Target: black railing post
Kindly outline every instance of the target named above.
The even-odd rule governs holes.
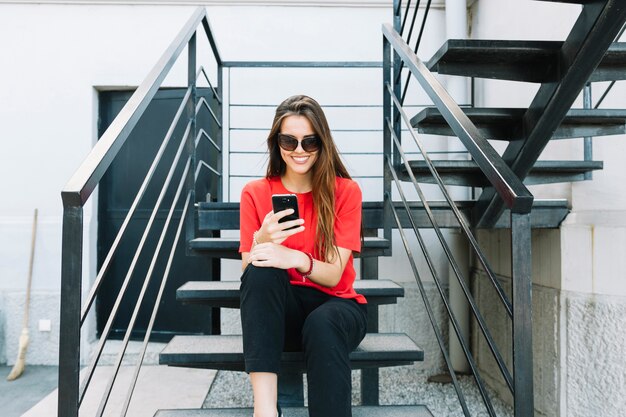
[[[513,316],[512,324],[513,342],[514,403],[514,417],[532,417],[534,413],[533,378],[532,329],[532,270],[530,213],[517,213],[511,212],[511,242],[512,264],[512,294]]]
[[[592,88],[591,83],[587,83],[583,90],[583,105],[584,109],[592,109]],[[584,137],[584,161],[591,161],[593,158],[593,150],[592,137]],[[590,171],[584,173],[584,180],[591,180],[593,173]]]
[[[390,93],[387,87],[391,82],[391,46],[387,38],[383,36],[383,127],[383,181],[383,237],[390,243],[392,239],[392,214],[390,205],[391,203],[391,183],[392,177],[388,165],[387,160],[391,160],[392,141],[391,136],[391,132],[389,129],[389,123],[391,122],[392,104]],[[385,255],[391,255],[391,245],[385,251]]]
[[[195,184],[195,173],[197,169],[197,162],[195,144],[196,134],[197,136],[196,116],[197,94],[196,83],[197,71],[196,73],[197,47],[196,49],[197,30],[188,41],[188,87],[191,87],[191,97],[187,104],[187,118],[191,121],[190,130],[186,146],[187,153],[191,158],[191,169],[188,171],[186,183],[186,190],[190,191],[192,204],[187,213],[182,213],[186,218],[186,241],[188,242],[195,237],[195,211],[194,209],[196,201]]]
[[[60,319],[59,366],[58,395],[58,416],[69,417],[78,417],[79,411],[79,380],[80,358],[80,321],[81,299],[82,261],[83,237],[83,210],[81,205],[71,205],[64,202],[62,238],[61,304]]]
[[[397,53],[395,48],[393,48],[393,88],[395,96],[400,99],[402,93],[401,80],[401,76],[403,65],[400,55]],[[402,142],[401,131],[402,122],[401,121],[399,109],[393,106],[393,125],[396,136],[400,142]],[[399,12],[394,15],[393,27],[398,34],[401,29],[401,21],[400,14]],[[399,151],[393,147],[393,156],[392,161],[394,166],[400,163],[400,158]],[[400,0],[394,0],[394,3]]]

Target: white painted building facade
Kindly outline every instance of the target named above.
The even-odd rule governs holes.
[[[57,364],[58,352],[62,204],[59,192],[97,140],[98,91],[137,87],[199,3],[206,6],[223,60],[296,61],[381,61],[381,24],[391,21],[391,1],[173,1],[0,1],[0,52],[5,58],[0,68],[0,219],[0,363],[14,364],[21,329],[33,209],[39,208],[39,226],[34,267],[28,364]],[[626,348],[626,189],[622,184],[626,174],[624,137],[594,138],[594,159],[604,160],[604,169],[587,182],[529,187],[536,198],[568,198],[572,211],[560,228],[533,232],[535,383],[537,415],[556,416],[626,415],[626,365],[621,354]],[[341,70],[261,70],[253,75],[249,70],[233,69],[223,79],[230,84],[228,99],[232,105],[254,105],[251,113],[240,113],[242,107],[234,106],[228,116],[231,127],[262,127],[269,124],[273,106],[292,93],[310,94],[325,105],[332,129],[381,129],[380,108],[351,113],[332,106],[348,102],[369,105],[381,105],[381,69]],[[468,7],[468,37],[488,39],[564,39],[578,15],[581,6],[518,0],[475,0]],[[393,279],[406,287],[407,297],[397,306],[383,308],[381,330],[408,332],[426,352],[427,362],[416,367],[420,372],[435,373],[441,370],[441,360],[400,242],[395,240],[393,258],[381,258],[381,271],[393,271]],[[335,134],[349,169],[360,183],[366,200],[380,200],[382,191],[379,133]],[[225,186],[226,197],[235,202],[245,181],[263,174],[262,135],[234,130],[224,137],[231,154],[225,155],[224,168],[231,175]],[[537,86],[498,81],[478,81],[476,94],[477,106],[527,107]],[[434,0],[419,57],[427,61],[447,37],[445,2]],[[97,204],[95,200],[85,207],[84,294],[95,277]],[[479,236],[496,270],[506,284],[511,265],[507,260],[506,231],[485,231]],[[546,159],[582,159],[582,139],[551,143],[543,154]],[[494,389],[505,392],[479,338],[474,339],[474,350]],[[184,86],[186,70],[184,53],[165,85]],[[602,107],[623,108],[624,85],[618,83]],[[474,271],[473,285],[479,300],[485,299],[479,270]],[[87,347],[95,337],[93,317],[82,332]],[[495,321],[493,333],[506,345],[509,330]],[[237,320],[225,312],[224,327],[236,332]],[[411,104],[427,104],[426,97],[415,88]],[[224,271],[237,270],[238,264],[224,261]],[[447,268],[442,256],[436,261],[443,273]],[[208,51],[206,42],[198,44],[200,53]],[[49,321],[51,331],[38,329]]]

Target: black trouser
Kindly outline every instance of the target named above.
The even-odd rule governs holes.
[[[356,348],[365,335],[367,324],[366,306],[351,300],[331,296],[315,289],[290,285],[287,272],[281,269],[256,267],[250,264],[241,277],[241,315],[244,353],[246,372],[263,372],[280,373],[280,359],[282,351],[303,351],[306,363],[308,387],[309,417],[351,417],[351,373],[349,353]]]

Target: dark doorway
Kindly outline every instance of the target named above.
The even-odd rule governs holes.
[[[115,160],[100,183],[98,209],[98,268],[100,269],[166,134],[185,93],[183,89],[167,89],[159,91],[132,132]],[[210,307],[194,305],[183,305],[175,299],[176,289],[186,282],[192,280],[211,280],[215,273],[213,260],[205,257],[186,255],[185,231],[183,227],[153,330],[151,340],[167,341],[176,334],[210,334],[213,327],[212,320],[219,319],[218,314],[212,314]],[[177,127],[149,186],[130,223],[106,274],[96,304],[98,334],[102,333],[121,288],[173,160],[186,126],[184,115]],[[109,338],[123,338],[134,309],[181,177],[186,155],[183,155],[144,245],[111,331]],[[181,215],[185,196],[183,194],[169,226],[164,243],[156,262],[153,275],[132,333],[132,339],[143,339],[165,269],[174,237]],[[100,93],[99,136],[105,131],[132,95],[133,91],[108,91]],[[211,102],[208,91],[199,90],[198,94]]]

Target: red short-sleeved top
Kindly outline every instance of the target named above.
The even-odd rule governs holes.
[[[321,258],[315,252],[315,241],[317,222],[317,215],[314,208],[312,193],[293,193],[287,190],[282,183],[279,176],[252,181],[247,184],[242,191],[240,206],[240,245],[239,252],[250,252],[254,232],[259,229],[265,216],[272,210],[271,194],[296,194],[298,203],[300,218],[304,219],[305,230],[287,238],[282,244],[289,248],[312,254],[317,259]],[[357,252],[361,252],[361,227],[362,195],[359,186],[353,180],[337,177],[335,183],[335,220],[334,231],[337,246]],[[321,286],[309,280],[303,280],[301,275],[293,268],[287,270],[293,285],[312,287],[331,295],[342,298],[355,299],[358,303],[366,304],[365,297],[355,292],[353,286],[356,275],[351,254],[338,284],[332,288]]]

